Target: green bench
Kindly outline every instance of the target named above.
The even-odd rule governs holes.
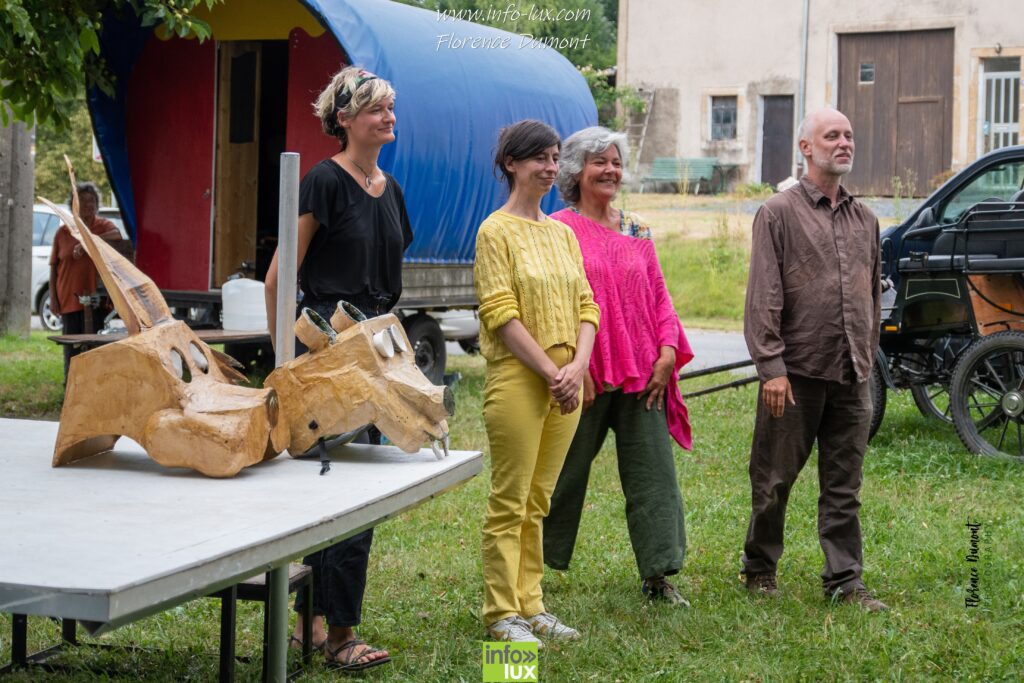
[[[683,192],[691,188],[698,192],[702,181],[706,182],[706,187],[710,187],[715,168],[718,164],[717,158],[710,157],[694,158],[659,157],[654,160],[649,174],[641,179],[640,192],[644,192],[644,186],[648,183],[654,183],[656,189],[658,183],[673,183],[677,191]]]

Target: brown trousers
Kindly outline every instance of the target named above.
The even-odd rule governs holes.
[[[845,593],[860,585],[863,560],[858,496],[862,480],[862,465],[867,443],[872,406],[867,382],[847,384],[789,375],[796,405],[786,405],[782,418],[771,417],[759,394],[749,470],[752,492],[752,512],[742,558],[745,573],[774,572],[783,551],[785,511],[791,489],[817,440],[819,476],[818,523],[819,540],[826,559],[821,576],[826,595],[841,589]]]

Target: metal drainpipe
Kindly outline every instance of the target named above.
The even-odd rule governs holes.
[[[807,56],[809,37],[809,8],[810,0],[803,0],[802,35],[800,50],[800,68],[798,92],[798,124],[806,116],[806,91],[807,69]],[[799,177],[802,166],[802,158],[799,152],[799,141],[796,134],[797,127],[794,134],[794,140],[796,144],[794,171],[794,177]]]

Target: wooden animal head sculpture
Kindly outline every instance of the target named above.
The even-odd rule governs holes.
[[[274,388],[281,399],[283,417],[290,431],[290,452],[294,457],[306,451],[321,438],[348,433],[371,422],[396,446],[409,453],[416,452],[428,439],[438,459],[442,457],[438,442],[447,456],[448,428],[446,418],[454,413],[454,399],[450,388],[432,385],[415,364],[412,347],[398,319],[391,314],[367,319],[353,305],[341,301],[329,324],[313,310],[305,308],[295,324],[296,335],[308,348],[310,352],[280,366],[267,377],[265,384]]]
[[[273,457],[287,447],[288,427],[280,418],[279,398],[273,388],[255,389],[233,384],[246,378],[233,367],[233,359],[210,348],[183,322],[174,319],[160,291],[150,279],[104,241],[94,238],[79,217],[73,169],[68,161],[73,197],[71,214],[43,199],[61,218],[88,253],[131,336],[72,358],[52,465],[56,467],[112,449],[120,436],[128,436],[144,447],[151,458],[163,465],[187,467],[213,477],[231,477],[243,468]]]

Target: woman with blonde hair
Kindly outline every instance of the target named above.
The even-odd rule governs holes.
[[[491,454],[491,484],[482,543],[485,588],[483,618],[491,639],[541,643],[537,636],[564,640],[579,638],[579,633],[545,610],[542,598],[543,557],[542,524],[565,454],[577,426],[582,385],[600,316],[584,272],[580,251],[572,232],[563,224],[544,215],[539,204],[555,183],[560,147],[559,135],[543,122],[525,120],[501,130],[495,164],[509,187],[509,200],[483,222],[478,231],[474,275],[479,304],[481,354],[487,359],[484,416]]]
[[[325,319],[330,319],[339,300],[347,300],[369,318],[386,313],[397,303],[402,290],[401,270],[404,253],[413,239],[401,189],[395,179],[376,165],[381,148],[395,139],[395,91],[387,81],[358,67],[347,67],[335,75],[313,105],[325,133],[339,140],[340,151],[311,168],[300,184],[297,254],[303,305],[316,311]],[[324,649],[330,665],[348,671],[358,671],[390,662],[389,654],[357,639],[353,628],[359,624],[373,529],[369,529],[303,559],[313,569],[313,639],[316,649]],[[275,329],[278,254],[274,254],[266,280],[266,301],[269,329]],[[302,620],[298,618],[292,642],[301,646]],[[379,431],[369,430],[374,436],[361,438],[363,443],[380,443]],[[297,354],[307,350],[296,340]],[[302,607],[296,600],[296,612]]]

